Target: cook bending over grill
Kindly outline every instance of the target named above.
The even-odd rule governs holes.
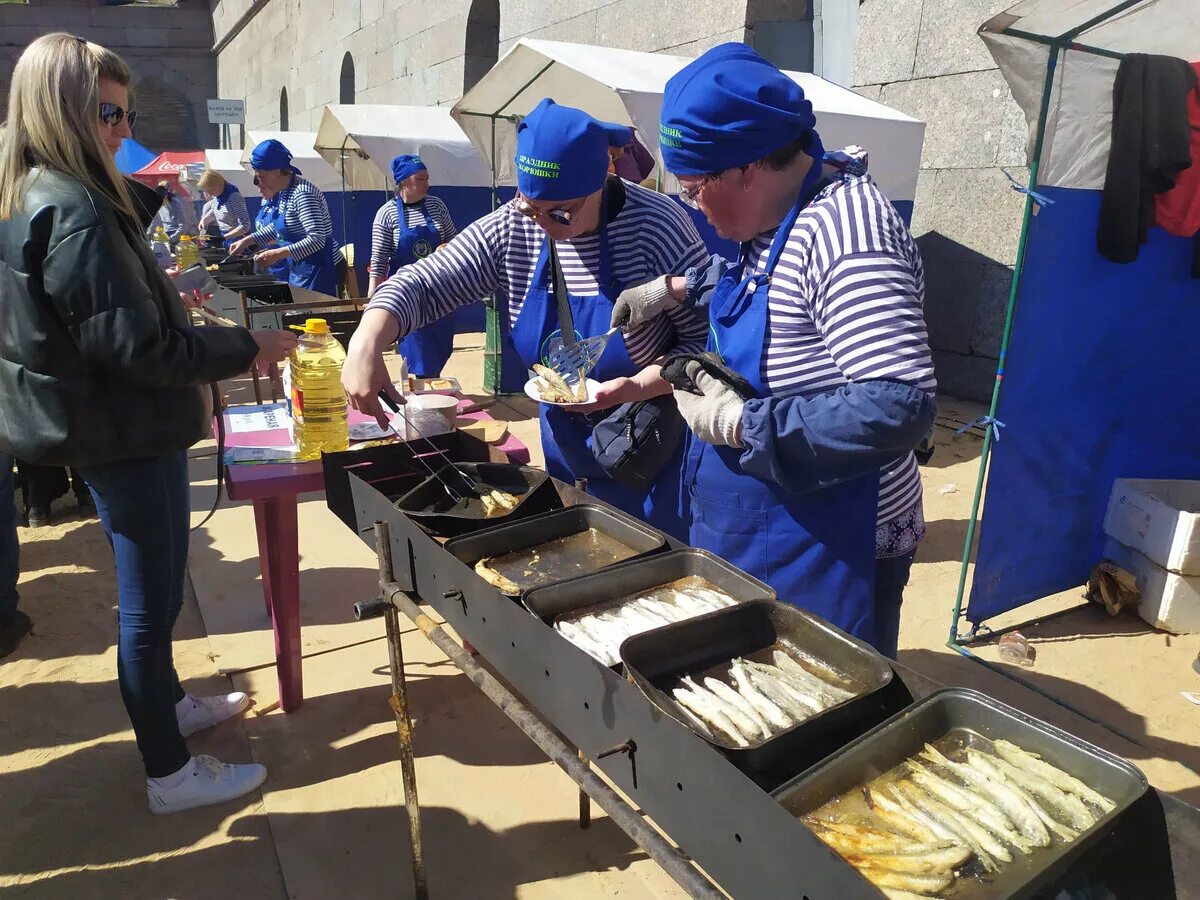
[[[710,356],[667,364],[680,410],[694,434],[685,473],[691,501],[690,544],[715,553],[771,585],[782,600],[808,608],[894,657],[901,601],[918,541],[925,535],[920,478],[913,452],[933,424],[936,385],[922,309],[924,288],[921,259],[906,225],[866,172],[864,158],[824,153],[811,107],[799,85],[743,44],[716,46],[675,75],[665,88],[660,141],[666,168],[680,179],[682,200],[701,210],[722,236],[742,243],[736,263],[716,258],[683,278],[663,278],[618,297],[613,322],[633,324],[671,309],[708,307]]]
[[[690,216],[670,198],[607,175],[609,147],[629,142],[629,128],[598,121],[584,112],[545,99],[517,127],[518,197],[466,228],[440,252],[404,266],[377,289],[350,344],[342,381],[354,407],[383,419],[377,395],[381,389],[394,392],[382,358],[383,348],[459,308],[490,294],[496,297],[506,343],[502,365],[518,378],[536,364],[547,364],[546,344],[560,329],[550,263],[551,243],[560,259],[576,336],[580,339],[607,332],[615,300],[625,287],[664,273],[682,274],[708,257]],[[646,319],[610,341],[592,376],[602,383],[591,405],[569,409],[542,404],[541,435],[548,473],[569,483],[586,477],[590,493],[674,535],[687,533],[678,498],[682,443],[646,486],[638,488],[614,480],[597,461],[589,444],[593,425],[576,410],[599,410],[671,393],[657,363],[666,352],[701,350],[706,329],[702,314],[678,308]]]

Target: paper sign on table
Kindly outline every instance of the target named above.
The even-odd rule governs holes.
[[[286,413],[286,403],[278,403],[249,408],[245,411],[229,410],[227,414],[229,431],[233,433],[242,433],[264,431],[276,429],[287,428],[290,420]]]

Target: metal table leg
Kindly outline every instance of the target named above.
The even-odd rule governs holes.
[[[414,890],[415,900],[427,900],[428,888],[423,853],[422,828],[416,778],[412,730],[407,697],[403,654],[397,609],[389,603],[384,613],[389,651],[392,691],[389,703],[395,716],[400,752],[405,799],[411,840]],[[376,521],[375,526],[381,592],[393,581],[393,573],[389,531],[386,523]]]

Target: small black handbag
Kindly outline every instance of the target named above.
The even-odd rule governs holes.
[[[672,394],[622,404],[609,411],[593,414],[588,417],[594,428],[590,441],[594,458],[604,471],[614,480],[629,487],[639,489],[648,488],[672,457],[683,438],[686,427]],[[553,241],[549,245],[560,330],[564,337],[575,334],[574,323],[567,297],[565,280]]]

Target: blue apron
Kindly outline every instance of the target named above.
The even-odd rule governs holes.
[[[683,443],[647,492],[634,489],[612,480],[597,463],[591,449],[592,426],[585,416],[552,405],[540,404],[541,439],[548,474],[569,484],[580,478],[586,478],[588,493],[681,540],[686,536],[686,516],[681,514],[679,474],[683,463]],[[536,363],[544,363],[549,338],[560,333],[549,258],[550,238],[546,236],[520,313],[512,327],[512,344],[526,372]],[[623,288],[611,272],[605,220],[600,229],[599,294],[594,296],[567,295],[578,340],[605,333],[609,329],[614,301]],[[638,369],[629,357],[620,331],[612,337],[591,376],[599,381],[635,375]]]
[[[275,225],[277,220],[278,200],[278,195],[268,200],[264,200],[256,214],[254,221],[254,230]],[[289,276],[288,260],[284,259],[267,267],[271,275],[279,281],[287,283]]]
[[[713,553],[772,586],[780,600],[810,611],[870,644],[877,640],[874,613],[875,527],[879,473],[799,495],[743,472],[739,461],[743,450],[714,446],[690,437],[686,483],[690,483],[691,513],[690,544]],[[777,231],[762,274],[744,275],[746,252],[717,285],[711,301],[709,350],[720,353],[725,363],[748,379],[762,398],[770,395],[762,380],[762,359],[766,342],[770,277],[816,179],[810,175],[797,203]]]
[[[333,240],[331,234],[320,249],[303,259],[286,259],[288,283],[331,296],[337,296],[336,261],[333,248]],[[277,204],[270,222],[275,228],[278,246],[285,247],[302,240],[308,236],[302,231],[289,231],[287,224],[287,204],[282,202]]]
[[[411,333],[400,342],[399,351],[406,361],[410,373],[418,376],[438,377],[449,359],[453,349],[454,323],[452,314]],[[391,258],[389,274],[393,274],[400,268],[432,254],[441,242],[440,234],[429,216],[422,212],[425,222],[414,228],[408,227],[404,203],[398,196],[395,201],[397,213],[397,235],[396,248]]]

